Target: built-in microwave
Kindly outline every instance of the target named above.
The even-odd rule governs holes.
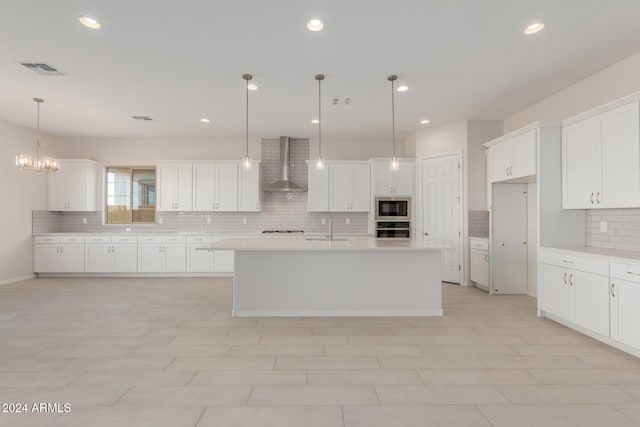
[[[411,220],[411,197],[375,197],[376,213],[376,220],[402,220],[407,221]]]

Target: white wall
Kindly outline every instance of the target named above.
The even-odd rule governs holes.
[[[640,90],[640,52],[630,57],[605,69],[570,87],[555,94],[505,119],[504,124],[505,132],[510,132],[535,121],[548,120],[561,120]]]
[[[503,121],[476,120],[472,120],[468,122],[468,177],[467,182],[468,192],[468,211],[484,211],[488,210],[487,201],[487,164],[486,157],[484,153],[486,149],[483,144],[491,140],[503,135]]]
[[[35,155],[35,130],[20,126],[0,119],[0,193],[3,199],[3,209],[0,209],[0,223],[2,227],[2,245],[0,245],[0,284],[31,277],[33,273],[32,262],[32,209],[46,209],[47,203],[47,178],[46,173],[36,173],[32,171],[21,171],[15,167],[15,156],[21,153]],[[58,140],[53,136],[43,135],[43,139],[50,145],[51,150],[43,153],[53,153]]]

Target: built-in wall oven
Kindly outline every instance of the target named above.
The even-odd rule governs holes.
[[[376,238],[411,238],[411,197],[375,197],[376,213]]]

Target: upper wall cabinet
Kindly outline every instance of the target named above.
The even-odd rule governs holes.
[[[415,171],[415,159],[400,159],[400,168],[396,171],[391,171],[390,164],[391,159],[372,159],[372,188],[374,196],[412,196],[414,193]]]
[[[232,212],[238,210],[238,162],[205,162],[201,163],[194,163],[193,168],[193,177],[194,211],[209,211]]]
[[[371,201],[371,185],[370,166],[369,162],[346,162],[344,163],[337,163],[328,165],[329,169],[329,212],[369,212]]]
[[[313,212],[329,212],[329,166],[327,165],[321,170],[316,169],[315,162],[307,161],[308,165],[308,211]]]
[[[254,161],[252,165],[251,169],[244,169],[241,164],[239,167],[240,172],[239,177],[238,194],[239,198],[238,203],[238,211],[261,211],[260,194],[260,161]]]
[[[96,211],[96,189],[97,163],[90,160],[76,159],[78,160],[58,160],[60,168],[57,172],[49,174],[48,179],[48,211]]]
[[[563,209],[619,208],[640,207],[640,124],[639,103],[636,101],[611,110],[577,120],[567,119],[563,128],[562,140],[563,183]]]
[[[166,162],[158,162],[157,167],[157,211],[192,211],[192,179],[192,163]]]
[[[530,130],[525,133],[511,137],[497,144],[490,147],[492,159],[491,164],[491,182],[500,182],[532,175],[536,175],[536,130]]]

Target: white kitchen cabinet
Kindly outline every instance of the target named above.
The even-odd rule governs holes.
[[[198,250],[198,248],[206,247],[210,244],[224,239],[223,237],[205,236],[193,236],[188,238],[188,255],[187,272],[216,273],[232,273],[234,270],[234,252],[231,250]]]
[[[238,187],[239,191],[238,211],[244,212],[259,211],[261,210],[260,194],[260,161],[253,161],[251,169],[246,169],[239,165],[240,175],[239,173],[240,178]]]
[[[525,133],[511,137],[495,145],[490,148],[492,157],[491,174],[491,182],[498,182],[532,175],[536,175],[536,140],[537,142],[536,130],[530,130]]]
[[[238,162],[207,162],[193,164],[193,177],[194,211],[208,211],[231,212],[238,211]]]
[[[169,273],[182,272],[186,272],[186,241],[184,236],[140,236],[138,240],[138,272]]]
[[[636,350],[640,351],[640,328],[637,327],[640,323],[640,292],[640,265],[636,264],[628,264],[616,262],[610,262],[610,276],[609,298],[610,304],[610,336],[612,340],[630,347]]]
[[[35,240],[34,247],[34,273],[75,273],[84,272],[84,248],[83,237],[73,236],[64,236],[42,237],[38,236]]]
[[[577,121],[570,120],[563,128],[562,154],[563,168],[563,209],[624,208],[640,206],[640,123],[639,106],[638,101]]]
[[[90,160],[77,159],[77,160],[64,159],[58,161],[60,169],[57,172],[48,174],[48,211],[96,211],[96,191],[97,163]]]
[[[542,253],[541,258],[543,262],[539,264],[540,308],[545,311],[603,336],[609,336],[609,291],[608,262],[576,257]]]
[[[164,162],[158,162],[156,172],[158,189],[157,192],[157,204],[156,209],[159,211],[191,211],[193,191],[192,185],[193,179],[193,168],[192,163]]]
[[[85,272],[98,273],[128,273],[137,271],[137,238],[134,236],[85,236]]]
[[[315,162],[308,161],[308,211],[313,212],[329,212],[329,165],[325,164],[325,168],[321,170],[317,170],[315,167]]]
[[[488,239],[470,237],[469,241],[470,247],[470,279],[474,282],[481,288],[487,290],[489,289],[489,262]]]
[[[401,159],[399,170],[395,171],[391,170],[390,165],[391,159],[374,159],[372,162],[372,171],[373,175],[372,179],[373,193],[374,196],[393,196],[397,195],[406,196],[413,196],[414,192],[415,172],[415,159]]]
[[[329,164],[329,211],[334,212],[369,212],[371,201],[371,188],[370,167],[368,162],[346,162],[348,163]]]

